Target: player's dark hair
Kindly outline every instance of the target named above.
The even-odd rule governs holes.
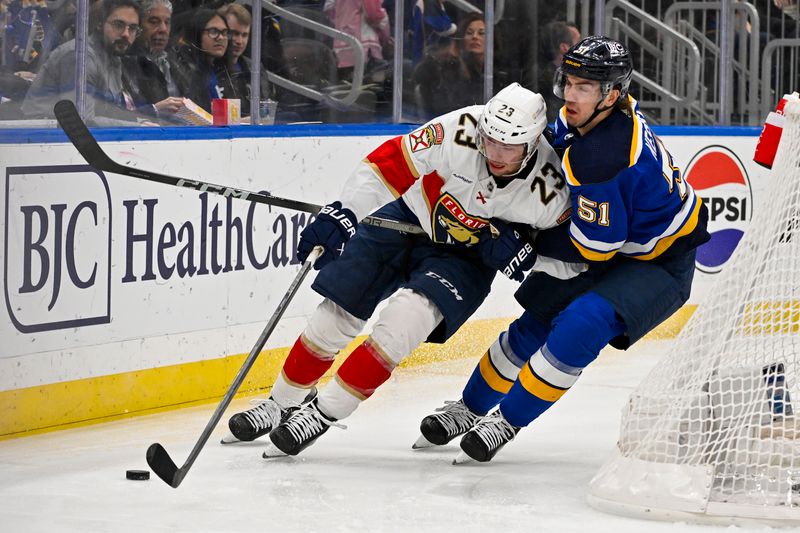
[[[633,110],[629,99],[627,95],[625,97],[621,97],[617,99],[614,105],[617,109],[623,112],[629,116],[633,115]]]

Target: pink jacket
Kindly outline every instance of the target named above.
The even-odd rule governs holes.
[[[390,37],[388,16],[382,5],[382,0],[326,0],[325,12],[333,22],[335,28],[355,37],[363,45],[365,62],[370,57],[383,60],[382,43],[387,41]],[[335,40],[333,44],[339,68],[352,67],[355,62],[353,49],[342,40]]]

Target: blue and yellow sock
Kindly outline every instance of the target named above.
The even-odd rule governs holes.
[[[525,314],[513,322],[507,331],[502,333],[482,357],[472,374],[462,394],[463,401],[474,413],[483,415],[496,406],[509,391],[514,383],[521,368],[532,353],[543,343],[548,331],[548,327]]]

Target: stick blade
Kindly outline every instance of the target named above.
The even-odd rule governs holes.
[[[54,113],[59,124],[74,146],[89,164],[97,169],[112,171],[118,165],[105,154],[81,118],[73,102],[69,100],[60,100],[54,106]]]
[[[150,445],[146,453],[146,460],[151,469],[166,483],[176,489],[184,477],[177,475],[180,471],[163,446],[159,443],[155,443]]]

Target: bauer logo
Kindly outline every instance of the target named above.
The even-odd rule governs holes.
[[[6,304],[12,322],[20,332],[27,333],[76,327],[110,322],[110,288],[111,202],[109,189],[104,175],[90,166],[8,167],[6,173],[6,190],[4,252],[4,284]]]
[[[708,230],[711,236],[711,240],[697,249],[696,267],[704,273],[718,273],[730,258],[741,239],[752,215],[753,197],[749,179],[743,164],[731,150],[722,146],[709,146],[699,151],[692,159],[686,169],[685,176],[687,180],[703,200],[709,212]]]

